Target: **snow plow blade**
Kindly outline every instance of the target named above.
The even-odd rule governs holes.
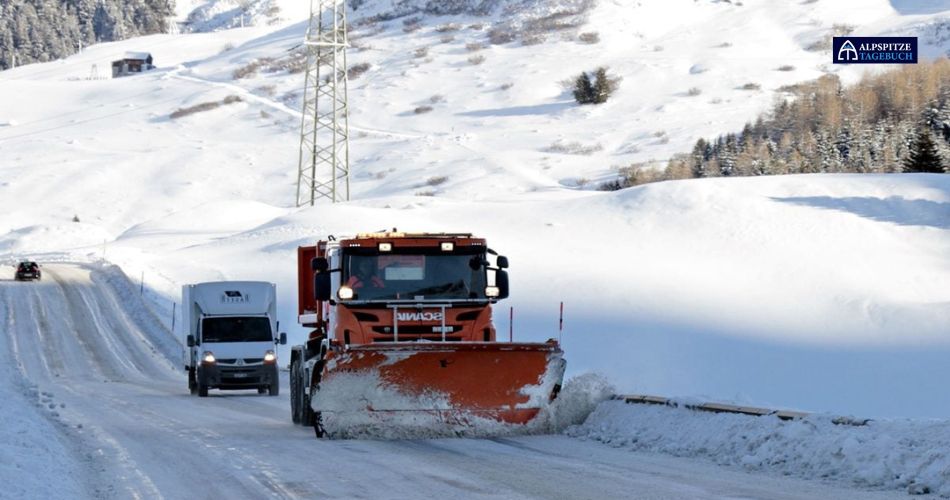
[[[377,437],[401,437],[400,431],[420,431],[424,434],[485,434],[502,433],[527,425],[556,397],[561,385],[565,366],[560,347],[553,341],[547,343],[443,342],[383,343],[353,346],[344,351],[328,353],[318,390],[312,394],[311,406],[319,416],[318,425],[333,437],[352,437],[367,434]]]

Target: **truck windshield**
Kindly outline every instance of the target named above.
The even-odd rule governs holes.
[[[273,340],[270,322],[267,317],[221,317],[217,318],[205,318],[202,322],[202,342],[245,342],[268,341]]]
[[[402,253],[395,249],[393,253],[381,255],[344,255],[342,284],[353,289],[355,300],[436,300],[485,299],[486,271],[482,264],[484,254],[444,254]]]

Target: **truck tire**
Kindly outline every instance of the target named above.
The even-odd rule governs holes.
[[[289,378],[290,392],[290,401],[292,422],[295,424],[301,424],[301,392],[299,380],[299,361],[296,360],[291,363]]]
[[[314,425],[316,420],[316,414],[313,410],[310,404],[310,396],[305,394],[302,399],[301,424],[308,426]]]
[[[208,395],[208,389],[209,389],[207,385],[199,383],[198,386],[198,396],[201,397],[207,397]]]

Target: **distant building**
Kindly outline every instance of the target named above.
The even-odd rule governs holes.
[[[154,68],[152,55],[147,52],[127,52],[122,59],[113,61],[112,64],[112,74],[113,78],[132,75],[146,71]]]

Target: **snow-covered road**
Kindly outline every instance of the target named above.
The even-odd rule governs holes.
[[[723,468],[704,462],[628,451],[560,435],[486,439],[448,439],[381,441],[317,441],[310,430],[290,424],[286,385],[278,398],[249,392],[217,392],[200,399],[188,394],[183,371],[177,365],[177,344],[168,331],[156,326],[133,285],[116,273],[79,265],[49,264],[42,282],[24,283],[0,280],[0,355],[4,421],[22,424],[24,419],[40,419],[11,446],[7,435],[0,434],[0,457],[12,459],[14,469],[30,476],[24,481],[8,469],[0,469],[5,485],[17,477],[26,496],[141,498],[227,497],[236,498],[637,498],[645,499],[738,498],[800,499],[809,498],[892,498],[894,494],[842,489],[837,486]]]

